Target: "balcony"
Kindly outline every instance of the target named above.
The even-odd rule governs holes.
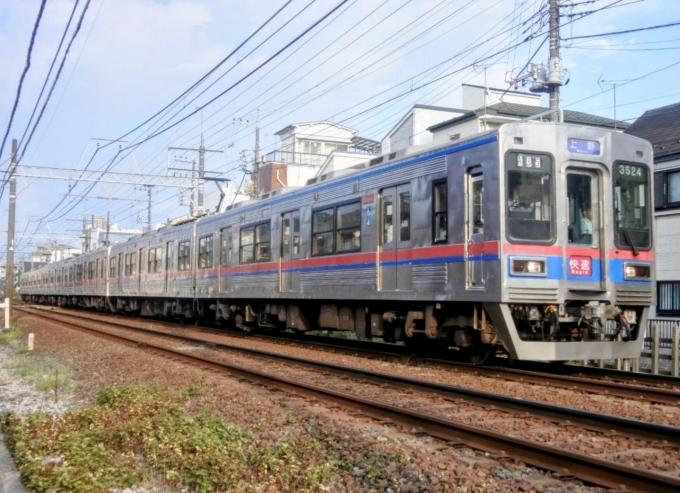
[[[289,151],[282,151],[278,150],[270,152],[266,156],[266,161],[278,163],[307,166],[321,166],[328,156],[324,154],[318,154]]]

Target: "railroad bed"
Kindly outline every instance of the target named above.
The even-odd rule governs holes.
[[[143,345],[146,351],[159,352],[192,363],[224,371],[271,386],[351,408],[376,418],[393,422],[446,441],[455,446],[463,445],[524,461],[538,467],[570,474],[590,483],[612,488],[624,484],[630,489],[641,491],[676,491],[680,486],[678,475],[680,467],[680,429],[673,427],[527,401],[409,378],[295,357],[258,350],[217,343],[214,337],[179,335],[176,327],[168,327],[160,334],[141,321],[123,323],[90,316],[75,318],[71,312],[40,310],[38,315],[81,330],[96,331],[100,335],[130,344]]]

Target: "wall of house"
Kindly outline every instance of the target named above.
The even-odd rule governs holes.
[[[475,118],[475,119],[468,120],[456,125],[450,126],[433,132],[433,145],[437,146],[455,142],[455,140],[451,141],[451,135],[460,134],[459,140],[461,140],[472,135],[474,135],[480,132],[480,125],[479,120]]]
[[[518,93],[509,91],[507,92],[490,88],[486,97],[486,107],[501,101],[532,106],[540,106],[541,100],[541,96],[529,93]],[[485,89],[481,87],[463,84],[462,89],[462,109],[473,111],[485,106]]]

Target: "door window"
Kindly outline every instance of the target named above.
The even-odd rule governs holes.
[[[382,214],[383,222],[383,244],[389,244],[393,242],[394,238],[394,210],[393,195],[384,195],[383,198],[383,216]]]
[[[568,240],[570,244],[583,245],[591,245],[593,240],[592,193],[591,194],[592,180],[590,176],[582,174],[569,174],[567,177],[567,189],[569,213],[568,236]]]
[[[409,191],[399,193],[400,231],[400,241],[410,241],[410,204],[411,200]]]

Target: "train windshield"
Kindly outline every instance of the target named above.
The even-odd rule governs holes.
[[[616,247],[635,250],[640,249],[647,249],[651,248],[649,192],[649,181],[647,168],[643,166],[625,163],[615,163],[614,168],[614,198],[615,220],[615,235]]]
[[[507,169],[507,230],[508,238],[514,242],[552,242],[554,234],[552,170],[552,159],[546,155],[513,152],[508,154]]]

